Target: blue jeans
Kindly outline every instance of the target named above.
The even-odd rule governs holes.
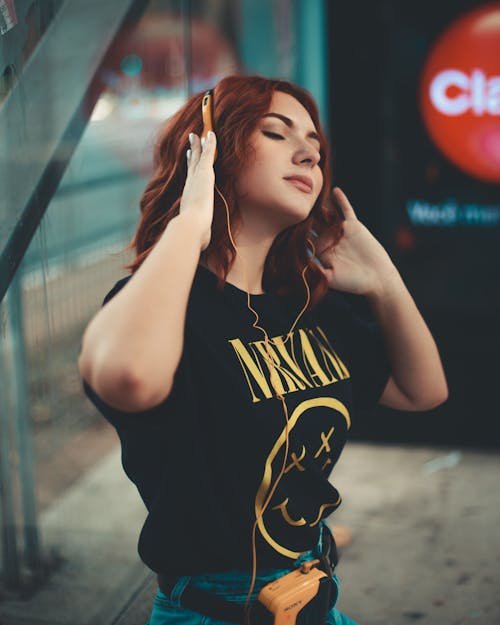
[[[182,607],[180,604],[180,597],[188,582],[198,578],[180,577],[169,598],[159,590],[155,598],[152,613],[149,622],[145,625],[235,625],[225,621],[219,621]],[[326,623],[329,625],[357,625],[354,621],[350,619],[333,606],[328,614]],[[242,594],[246,599],[246,593],[245,589],[249,589],[248,579],[244,575],[245,585],[241,586]],[[340,585],[337,577],[335,574],[333,578],[337,587],[337,598]],[[236,587],[238,583],[238,578],[233,574],[232,581]],[[208,590],[209,584],[203,586],[203,590]],[[207,580],[209,576],[205,576]]]
[[[244,571],[235,570],[221,573],[193,577],[185,576],[178,579],[169,596],[165,596],[159,589],[155,598],[150,619],[146,625],[235,625],[228,622],[216,620],[181,606],[181,595],[188,584],[206,592],[211,593],[228,601],[239,603],[245,603],[251,582],[251,575]],[[263,586],[300,566],[303,562],[316,558],[314,551],[309,551],[296,560],[292,568],[280,570],[262,570],[258,572],[251,600],[255,599]],[[336,575],[333,575],[336,591],[336,595],[326,621],[327,625],[358,625],[335,608],[338,598],[340,587],[340,583]]]

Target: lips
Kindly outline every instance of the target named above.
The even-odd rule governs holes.
[[[302,191],[307,193],[311,193],[313,188],[313,184],[312,179],[307,176],[296,175],[283,178],[288,181],[294,185],[298,189]]]

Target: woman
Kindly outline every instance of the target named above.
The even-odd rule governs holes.
[[[201,145],[201,93],[191,98],[162,130],[156,150],[156,169],[141,200],[142,218],[134,239],[136,254],[129,276],[117,282],[85,332],[79,364],[87,395],[116,428],[121,439],[124,469],[137,486],[149,513],[139,538],[139,553],[146,564],[159,574],[159,586],[150,625],[243,623],[248,594],[252,622],[263,624],[270,615],[254,601],[262,587],[318,557],[326,578],[335,582],[323,620],[333,625],[354,623],[334,608],[338,591],[333,544],[324,520],[340,503],[340,496],[328,479],[343,447],[352,420],[378,403],[406,411],[428,410],[447,399],[447,386],[436,345],[390,257],[357,217],[345,195],[336,187],[331,198],[328,150],[315,103],[309,93],[289,83],[255,76],[225,77],[214,89],[214,130]],[[371,317],[357,313],[356,299],[367,302]]]

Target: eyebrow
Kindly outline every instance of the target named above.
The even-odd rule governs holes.
[[[263,115],[263,117],[275,117],[279,119],[284,123],[290,128],[294,128],[295,126],[294,122],[289,118],[281,114],[273,112]],[[320,137],[318,133],[314,131],[308,133],[307,137],[313,138],[321,143]]]

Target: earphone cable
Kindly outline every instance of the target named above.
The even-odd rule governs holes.
[[[249,625],[249,613],[250,601],[255,585],[257,573],[256,532],[259,522],[262,518],[286,470],[289,448],[289,419],[288,410],[285,399],[280,391],[276,388],[273,374],[277,375],[276,368],[272,355],[267,332],[262,326],[258,325],[259,317],[258,312],[251,306],[248,285],[248,276],[245,263],[242,256],[244,274],[245,278],[248,309],[254,313],[255,317],[252,327],[263,331],[265,349],[267,356],[266,360],[270,373],[270,381],[278,399],[282,402],[285,418],[285,447],[282,465],[276,479],[262,505],[260,513],[256,510],[256,517],[252,529],[252,574],[251,583],[245,603],[245,620]],[[310,289],[305,274],[309,266],[307,264],[300,273],[307,292],[307,301],[297,316],[289,330],[283,343],[287,341],[292,335],[294,328],[305,311],[310,301]],[[229,209],[226,199],[215,183],[215,189],[223,201],[226,211],[228,234],[237,255],[239,252],[231,233]],[[315,247],[312,241],[308,240],[312,247],[312,254],[315,254]]]

